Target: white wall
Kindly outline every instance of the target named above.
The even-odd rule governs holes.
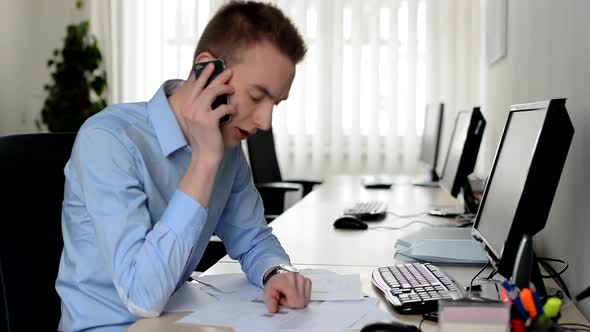
[[[487,133],[482,158],[486,173],[490,169],[495,150],[506,118],[509,105],[563,97],[567,98],[566,106],[573,121],[576,132],[546,228],[536,239],[537,249],[542,255],[566,259],[570,264],[570,268],[565,274],[565,279],[573,295],[590,285],[590,222],[590,202],[586,170],[590,165],[590,43],[588,37],[590,30],[590,21],[587,16],[590,11],[590,0],[518,0],[508,2],[508,42],[507,57],[484,71],[484,111],[488,122]],[[586,317],[590,319],[590,298],[580,306]]]
[[[0,5],[0,69],[0,135],[4,135],[38,131],[33,121],[40,117],[40,112],[45,96],[43,89],[43,85],[49,82],[49,72],[46,63],[54,48],[61,48],[65,34],[66,25],[75,18],[75,0],[1,0]]]

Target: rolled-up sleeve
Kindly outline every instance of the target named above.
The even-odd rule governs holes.
[[[223,241],[230,257],[239,261],[250,282],[263,288],[262,279],[264,274],[270,267],[289,263],[289,257],[277,239],[272,233],[272,228],[268,227],[264,215],[264,209],[261,198],[253,183],[250,170],[242,150],[238,146],[237,156],[238,172],[228,201],[216,229],[216,233]]]
[[[123,303],[133,314],[143,317],[154,317],[160,314],[179,281],[191,252],[207,218],[207,211],[197,202],[182,192],[177,190],[172,196],[160,220],[151,220],[147,205],[147,198],[138,165],[141,159],[134,157],[133,146],[122,141],[107,130],[90,128],[80,132],[71,157],[72,167],[80,183],[87,210],[94,226],[98,245],[112,276],[112,280]]]

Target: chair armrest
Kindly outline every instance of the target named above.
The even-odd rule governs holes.
[[[281,192],[294,191],[298,191],[303,189],[302,185],[293,183],[281,182],[268,182],[266,183],[257,183],[255,184],[256,188],[260,191],[262,190],[267,191],[277,191]]]
[[[303,190],[302,197],[306,196],[306,195],[312,191],[314,186],[322,184],[322,182],[320,181],[306,180],[284,180],[284,182],[301,184],[303,186]]]
[[[278,215],[272,214],[268,214],[264,216],[267,222],[267,224],[271,223],[274,220],[280,216]]]

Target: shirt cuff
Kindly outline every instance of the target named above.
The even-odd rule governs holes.
[[[177,236],[187,243],[191,247],[193,247],[198,237],[197,235],[203,228],[206,222],[207,216],[207,209],[201,206],[201,204],[180,190],[176,190],[169,202],[161,218],[160,223],[162,223],[175,232]]]

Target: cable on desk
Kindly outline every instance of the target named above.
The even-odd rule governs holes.
[[[445,227],[455,227],[459,228],[465,226],[462,224],[434,224],[426,221],[420,220],[415,220],[401,226],[370,226],[367,228],[372,229],[379,229],[377,228],[396,230],[402,229],[414,224],[424,224],[435,228],[440,227],[444,228]]]
[[[482,268],[471,280],[469,289],[468,294],[468,298],[471,298],[471,290],[473,287],[473,283],[478,276],[488,267],[489,267],[490,264],[489,259],[488,261]]]
[[[414,224],[425,224],[434,227],[438,227],[440,226],[424,221],[418,220],[414,220],[402,226],[394,227],[396,226],[370,226],[367,228],[371,229],[375,229],[379,228],[397,230],[402,229]]]
[[[422,323],[426,320],[425,317],[422,317],[421,321],[419,322],[418,329],[420,332],[422,332],[421,326],[422,328]]]
[[[569,289],[561,277],[561,274],[565,272],[569,266],[567,262],[563,260],[551,258],[542,257],[538,257],[539,264],[541,264],[545,270],[551,273],[550,275],[546,275],[540,274],[544,278],[551,278],[555,280],[558,285],[563,291],[568,298],[572,298],[570,294]],[[564,264],[564,267],[558,272],[554,269],[552,265],[548,263],[550,261],[559,262]]]
[[[546,262],[556,262],[564,264],[564,267],[558,272],[554,272],[554,273],[550,275],[546,275],[542,274],[540,275],[544,278],[554,278],[559,276],[565,272],[568,269],[569,265],[567,261],[559,259],[542,257],[538,257],[539,261],[542,261],[542,263],[545,263],[544,266],[545,267],[545,264],[551,266],[552,272],[556,270],[548,263]]]
[[[422,212],[418,213],[410,214],[405,215],[399,214],[393,211],[386,211],[386,213],[390,214],[398,218],[409,218],[422,216],[427,214],[427,212]]]
[[[565,329],[568,331],[590,331],[590,325],[577,323],[560,323],[559,325],[560,327]]]
[[[495,268],[493,268],[493,269],[490,273],[485,279],[488,280],[492,280],[494,276],[498,273],[498,270]]]
[[[577,295],[576,294],[575,300],[578,301],[578,302],[583,300],[590,296],[590,287],[588,287],[582,291]]]

